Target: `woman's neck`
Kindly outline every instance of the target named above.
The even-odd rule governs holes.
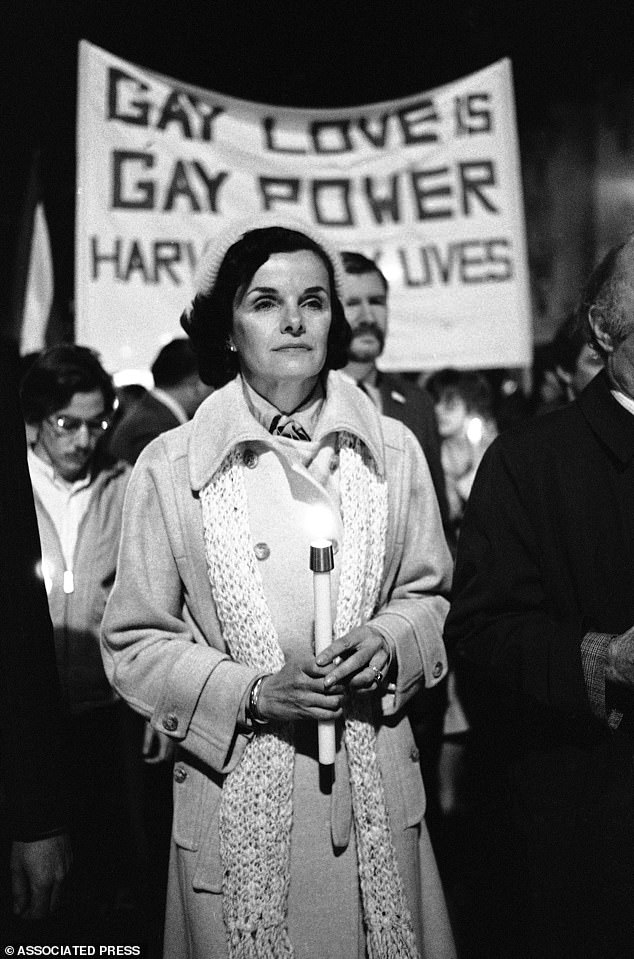
[[[269,383],[255,382],[245,375],[245,380],[254,391],[269,402],[282,413],[290,415],[304,403],[314,391],[319,378],[318,376],[297,382]]]

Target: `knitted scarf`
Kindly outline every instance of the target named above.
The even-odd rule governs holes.
[[[287,900],[290,877],[290,846],[294,752],[291,724],[272,723],[255,733],[236,768],[225,778],[220,809],[220,846],[223,865],[223,908],[230,959],[292,959],[294,953],[287,929]],[[284,661],[252,550],[241,453],[234,449],[201,492],[205,545],[209,579],[224,637],[234,660],[263,671],[280,671]],[[392,842],[380,769],[378,763],[370,697],[355,697],[346,714],[343,740],[348,758],[361,893],[369,959],[414,959],[419,953]],[[338,439],[341,508],[344,528],[340,579],[334,632],[338,638],[371,618],[378,600],[384,559],[387,516],[387,488],[361,441],[343,432]]]

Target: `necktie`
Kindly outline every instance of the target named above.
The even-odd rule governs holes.
[[[269,428],[269,432],[274,435],[279,435],[291,438],[297,440],[310,441],[310,437],[298,421],[287,415],[280,413],[273,418]]]

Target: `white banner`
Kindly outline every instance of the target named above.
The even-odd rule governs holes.
[[[504,59],[477,73],[427,93],[392,102],[338,110],[287,109],[232,99],[141,69],[82,40],[79,59],[77,220],[76,225],[76,340],[99,350],[109,370],[149,366],[162,344],[180,333],[179,316],[192,295],[193,270],[201,252],[229,219],[258,211],[281,209],[319,225],[341,249],[359,250],[376,259],[390,282],[390,325],[382,368],[404,370],[527,365],[531,358],[530,304],[520,172],[510,62]]]

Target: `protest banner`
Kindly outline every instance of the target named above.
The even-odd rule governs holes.
[[[382,369],[409,371],[452,365],[466,367],[521,366],[531,362],[531,322],[522,193],[510,62],[506,59],[456,82],[405,99],[345,109],[300,110],[240,101],[159,75],[82,41],[79,60],[77,213],[76,218],[76,339],[99,350],[108,369],[146,368],[164,342],[181,333],[178,318],[192,296],[194,269],[203,249],[230,219],[265,210],[282,210],[320,226],[340,249],[358,250],[378,260],[390,283],[390,327]]]

